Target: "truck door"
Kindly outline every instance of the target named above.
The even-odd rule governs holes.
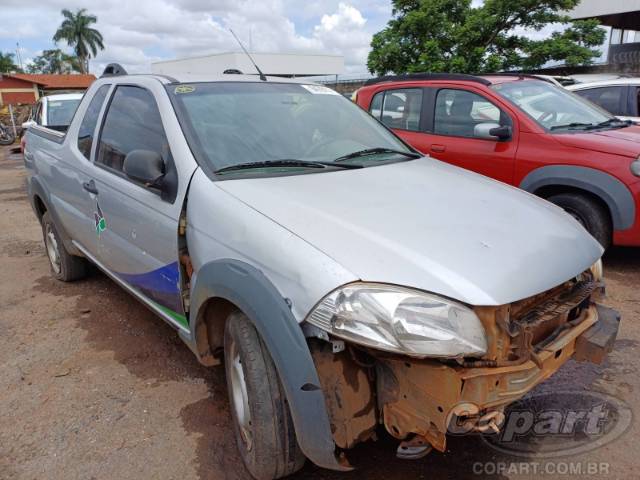
[[[79,244],[89,253],[93,255],[97,252],[97,238],[91,227],[95,200],[90,186],[91,161],[98,119],[106,97],[111,85],[106,84],[99,87],[90,100],[86,109],[78,113],[83,116],[80,122],[73,122],[65,140],[69,148],[53,149],[35,153],[47,157],[40,159],[39,173],[46,181],[53,205],[63,227],[72,239]]]
[[[179,328],[188,329],[181,297],[180,268],[178,261],[178,226],[187,186],[195,167],[176,164],[157,101],[160,97],[168,105],[169,99],[157,81],[147,80],[155,83],[148,88],[138,85],[116,85],[103,118],[92,175],[96,190],[95,215],[95,233],[98,237],[98,261],[108,272],[127,285],[131,290]],[[126,157],[134,150],[142,150],[160,155],[164,164],[165,182],[162,188],[143,184],[127,176],[123,169]],[[180,133],[176,122],[172,127],[174,136]],[[155,96],[150,87],[156,87]]]
[[[421,135],[421,150],[438,159],[482,174],[507,183],[512,183],[513,179],[518,136],[517,127],[510,115],[484,96],[467,90],[450,88],[439,88],[435,96],[435,101],[428,115],[428,131]],[[508,125],[512,127],[513,133],[510,139],[501,141],[479,137],[478,133],[480,124]]]

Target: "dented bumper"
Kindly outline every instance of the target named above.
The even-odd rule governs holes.
[[[453,422],[473,430],[482,420],[499,418],[505,406],[519,399],[538,384],[552,375],[569,359],[600,363],[611,349],[617,334],[620,316],[613,310],[596,304],[592,304],[582,310],[576,322],[543,344],[529,360],[502,366],[472,367],[433,360],[419,360],[369,352],[372,361],[366,364],[344,351],[337,355],[324,350],[321,354],[317,349],[314,354],[330,413],[334,438],[339,447],[348,448],[372,435],[376,425],[381,422],[390,434],[399,439],[405,439],[417,436],[424,438],[436,449],[444,451],[446,447],[446,436]]]
[[[388,431],[400,440],[412,434],[423,436],[438,450],[444,451],[446,442],[445,435],[452,420],[459,417],[479,418],[491,410],[499,410],[520,398],[559,369],[561,365],[574,355],[580,360],[599,363],[610,350],[618,330],[619,316],[616,311],[592,304],[585,313],[585,318],[576,326],[564,332],[537,354],[536,362],[530,360],[522,364],[502,367],[468,368],[445,365],[434,362],[407,361],[403,359],[385,359],[381,364],[377,380],[383,420]]]

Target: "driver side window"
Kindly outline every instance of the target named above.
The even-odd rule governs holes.
[[[166,164],[170,156],[168,142],[162,124],[160,114],[152,94],[144,88],[133,86],[118,86],[108,106],[99,140],[96,164],[100,165],[118,173],[122,173],[125,158],[132,150],[146,150],[158,153]]]
[[[491,102],[482,96],[465,90],[447,89],[441,89],[437,93],[434,120],[434,134],[463,137],[476,138],[476,126],[489,123],[499,125],[511,125],[510,118]]]

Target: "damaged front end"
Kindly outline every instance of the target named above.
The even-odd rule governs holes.
[[[519,399],[536,385],[550,376],[570,358],[599,364],[611,349],[618,330],[619,316],[615,311],[597,304],[604,292],[600,270],[592,268],[577,277],[541,294],[507,305],[492,307],[474,307],[473,311],[483,327],[486,343],[483,353],[452,358],[420,358],[414,353],[405,355],[383,350],[337,338],[328,328],[307,325],[307,335],[321,338],[309,342],[325,396],[336,446],[346,450],[358,443],[375,437],[375,429],[381,423],[393,437],[401,440],[397,455],[403,458],[420,458],[433,448],[445,452],[447,432],[461,433],[498,431],[504,418],[504,407]],[[332,321],[324,310],[323,326]],[[435,332],[449,339],[442,331]]]

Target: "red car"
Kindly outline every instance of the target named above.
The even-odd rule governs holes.
[[[640,127],[618,119],[590,102],[548,82],[524,75],[413,74],[401,76],[388,76],[370,80],[357,93],[356,102],[416,149],[435,158],[488,176],[531,192],[560,206],[573,216],[606,247],[612,243],[617,245],[640,246]]]

